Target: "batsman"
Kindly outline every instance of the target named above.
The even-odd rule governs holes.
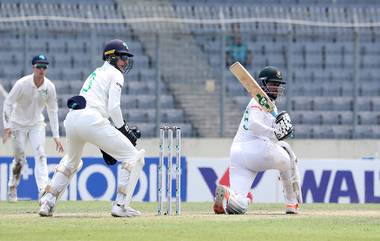
[[[216,214],[242,214],[246,213],[253,198],[250,191],[253,182],[258,172],[273,169],[277,169],[282,183],[285,202],[285,210],[286,214],[297,214],[299,211],[299,206],[302,201],[302,197],[299,184],[299,175],[297,167],[297,159],[291,148],[284,140],[292,134],[294,130],[289,114],[283,111],[277,115],[264,110],[262,101],[257,101],[257,98],[252,98],[247,106],[232,144],[230,152],[230,187],[220,185],[216,188],[215,199],[213,209]],[[269,99],[273,104],[279,96],[283,94],[285,82],[280,71],[274,67],[268,66],[260,71],[258,84]]]
[[[78,96],[71,97],[67,103],[70,110],[64,121],[67,144],[67,153],[60,162],[49,185],[47,186],[45,195],[41,198],[39,216],[52,216],[58,201],[73,176],[80,168],[82,164],[81,157],[84,145],[88,142],[99,147],[107,164],[115,164],[118,160],[120,167],[116,199],[112,206],[111,215],[115,217],[129,217],[140,216],[140,212],[130,207],[132,195],[144,164],[144,150],[137,150],[135,146],[139,135],[138,129],[130,127],[124,122],[120,106],[121,91],[124,84],[124,75],[132,68],[134,55],[130,52],[126,43],[116,38],[106,43],[103,53],[104,64],[91,73],[85,82]],[[109,118],[113,121],[112,126]]]

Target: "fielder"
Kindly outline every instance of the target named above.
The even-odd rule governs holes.
[[[63,147],[59,138],[58,109],[55,86],[49,79],[45,77],[49,63],[47,59],[44,55],[37,55],[32,60],[32,66],[33,74],[25,76],[17,81],[4,101],[3,112],[4,133],[3,144],[11,137],[14,156],[11,169],[12,169],[8,185],[8,201],[17,201],[17,186],[19,185],[22,169],[26,162],[25,155],[26,141],[30,142],[34,152],[35,164],[34,173],[40,196],[48,183],[48,175],[47,160],[44,148],[45,142],[45,126],[44,119],[42,112],[46,105],[54,141],[59,152],[63,152]]]
[[[115,217],[132,217],[140,215],[140,212],[129,207],[134,190],[144,164],[144,149],[138,151],[135,147],[138,136],[137,131],[128,127],[124,121],[120,107],[120,101],[122,88],[124,84],[124,79],[123,75],[129,72],[133,64],[133,55],[129,50],[127,44],[121,40],[115,39],[106,43],[103,53],[104,64],[91,73],[85,82],[78,96],[73,97],[68,100],[68,106],[71,110],[67,115],[64,122],[66,132],[67,146],[67,153],[60,162],[56,169],[50,185],[47,186],[45,195],[41,198],[39,216],[52,216],[58,200],[69,183],[71,178],[80,168],[82,163],[80,159],[84,145],[89,142],[97,146],[101,149],[107,164],[113,164],[118,160],[121,166],[116,199],[112,206],[111,215]],[[109,118],[111,118],[114,126],[111,125]]]
[[[248,209],[249,204],[253,201],[249,191],[254,180],[258,172],[270,169],[275,169],[279,170],[280,178],[282,182],[285,201],[286,214],[297,214],[299,209],[299,205],[302,201],[299,185],[299,176],[296,163],[297,160],[295,155],[288,144],[282,140],[291,135],[294,129],[291,123],[289,115],[285,112],[281,112],[275,119],[270,113],[264,111],[255,99],[252,98],[246,109],[238,130],[235,136],[231,147],[230,156],[230,188],[223,186],[218,186],[216,190],[214,206],[213,206],[215,214],[244,214]],[[273,67],[266,67],[259,73],[259,84],[273,102],[282,94],[284,88],[282,87],[285,83],[279,70]]]

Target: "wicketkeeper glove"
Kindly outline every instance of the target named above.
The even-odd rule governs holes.
[[[120,128],[116,128],[127,137],[134,146],[136,146],[137,142],[137,138],[138,140],[141,136],[141,133],[139,129],[135,126],[131,127],[127,127],[129,126],[125,124],[121,127]],[[112,165],[116,164],[117,160],[115,159],[107,153],[102,150],[100,150],[103,156],[103,158],[107,165]]]
[[[286,138],[291,135],[294,131],[294,128],[291,122],[291,120],[289,115],[287,112],[283,111],[276,117],[276,122],[275,120],[276,125],[275,134],[278,140],[282,140]]]
[[[134,146],[136,146],[137,138],[138,140],[141,136],[141,133],[136,126],[130,127],[129,129],[128,125],[125,124],[121,127],[117,129],[126,136],[131,142]]]

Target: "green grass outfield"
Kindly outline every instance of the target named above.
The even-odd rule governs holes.
[[[156,216],[156,203],[134,203],[133,207],[143,212],[142,217],[130,218],[113,218],[110,214],[111,203],[98,201],[87,202],[83,201],[79,202],[64,201],[59,203],[54,217],[48,218],[42,218],[37,215],[38,206],[37,202],[21,201],[17,203],[0,202],[0,240],[92,240],[147,240],[151,241],[160,240],[213,240],[217,241],[226,240],[287,240],[291,241],[302,240],[333,240],[353,240],[357,241],[368,240],[380,240],[380,205],[348,204],[304,204],[300,215],[285,215],[282,204],[253,204],[247,214],[238,216],[214,215],[211,210],[211,203],[182,203],[182,216]]]

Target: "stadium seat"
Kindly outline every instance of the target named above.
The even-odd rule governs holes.
[[[162,111],[161,120],[163,122],[184,122],[184,115],[183,110],[179,109],[165,109]]]
[[[300,139],[309,139],[313,138],[313,129],[312,125],[295,125],[295,130],[294,134],[295,138]]]
[[[335,139],[352,139],[353,137],[353,127],[349,125],[338,125],[340,126],[335,126],[332,128],[331,129]]]
[[[332,108],[333,110],[342,111],[352,111],[353,109],[353,99],[350,97],[342,97],[338,98],[333,98],[332,101]]]
[[[335,125],[342,124],[341,121],[340,113],[336,112],[329,111],[325,112],[322,112],[321,115],[321,122],[322,124],[327,126],[330,125]]]
[[[378,112],[362,111],[363,112],[359,112],[358,119],[358,124],[361,125],[380,125],[380,115]]]
[[[134,108],[137,108],[138,104],[137,103],[137,98],[136,96],[126,95],[122,95],[121,98],[121,107],[124,108],[128,108],[126,109],[132,108],[130,109]]]
[[[361,125],[356,127],[356,137],[362,139],[369,139],[376,138],[376,132],[375,134],[373,126],[369,125]]]
[[[333,98],[329,97],[315,97],[317,98],[313,98],[313,110],[320,111],[326,111],[331,110],[331,109],[333,105]]]
[[[353,112],[349,111],[342,111],[338,113],[340,114],[339,115],[338,118],[340,119],[339,124],[348,125],[353,124]]]
[[[138,108],[151,108],[149,109],[155,108],[155,98],[154,96],[146,95],[140,95],[137,100],[137,104]]]
[[[318,139],[330,139],[335,137],[333,132],[332,131],[332,127],[328,125],[322,125],[318,126],[313,126],[313,138]]]
[[[291,109],[295,111],[304,110],[312,110],[313,108],[313,103],[314,103],[312,98],[308,97],[293,97],[291,100]]]
[[[300,121],[304,124],[313,125],[321,125],[322,123],[322,114],[320,112],[312,111],[304,111],[302,114],[302,121]]]
[[[373,111],[380,111],[380,98],[378,97],[372,97],[371,100]]]

